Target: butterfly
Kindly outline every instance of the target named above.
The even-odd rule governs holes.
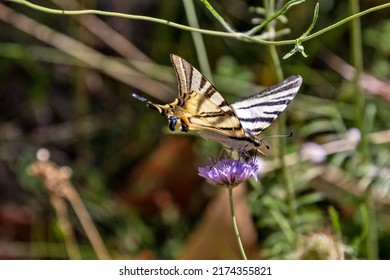
[[[215,88],[198,70],[185,60],[177,55],[171,54],[170,58],[174,68],[178,82],[179,96],[171,103],[163,105],[153,103],[143,97],[133,93],[133,97],[146,103],[149,108],[157,110],[161,115],[167,117],[169,129],[173,131],[179,129],[184,132],[195,131],[204,139],[219,142],[230,150],[243,151],[257,150],[262,144],[262,140],[256,137],[267,128],[279,115],[296,95],[302,83],[302,79],[299,75],[291,76],[278,84],[242,99],[230,105]]]

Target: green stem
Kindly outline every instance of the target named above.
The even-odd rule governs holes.
[[[296,209],[296,203],[295,194],[292,181],[290,172],[285,163],[284,156],[286,153],[286,142],[284,138],[279,138],[279,144],[280,148],[279,159],[281,165],[282,177],[283,183],[286,189],[287,197],[287,202],[289,219],[291,223],[291,226],[296,232],[298,223],[297,224],[295,211]],[[270,54],[272,64],[273,64],[276,74],[278,80],[281,81],[284,79],[284,76],[279,57],[275,46],[267,46]],[[264,5],[266,12],[266,16],[273,13],[274,7],[274,0],[264,0]],[[279,117],[278,127],[279,125],[279,134],[283,135],[286,134],[285,125],[286,127],[286,119],[284,115]],[[272,24],[267,26],[269,32],[274,32],[274,27]],[[296,239],[294,236],[293,241],[295,244]]]
[[[235,237],[239,246],[240,252],[244,260],[248,260],[247,259],[244,248],[243,247],[241,239],[239,232],[238,227],[235,216],[233,202],[233,188],[228,188],[229,196],[229,200],[231,216],[232,216],[233,226],[235,233]]]
[[[210,82],[213,82],[212,75],[210,67],[207,56],[207,53],[203,38],[201,33],[195,32],[191,32],[200,66],[202,73],[208,78]],[[199,23],[197,18],[195,9],[194,4],[192,0],[183,0],[183,2],[187,18],[190,26],[195,28],[199,28]]]
[[[240,32],[223,32],[211,30],[195,28],[166,20],[152,17],[137,15],[103,11],[91,9],[87,10],[75,10],[71,11],[67,10],[53,9],[38,5],[25,0],[5,0],[7,1],[21,4],[29,7],[33,9],[48,13],[66,15],[71,15],[94,14],[106,16],[112,16],[136,20],[140,20],[152,22],[167,25],[176,28],[188,31],[197,32],[209,35],[232,38],[243,41],[267,45],[295,45],[296,39],[292,40],[270,41],[261,39],[257,37],[249,36]],[[390,8],[390,3],[380,5],[376,6],[348,17],[309,36],[308,36],[300,41],[302,42],[310,40],[318,36],[352,20],[372,12],[387,8]]]
[[[216,10],[211,6],[207,0],[201,0],[201,1],[205,6],[211,13],[221,24],[225,29],[227,32],[231,33],[235,33],[236,31],[232,29],[228,23],[224,20],[222,16],[220,16]]]
[[[378,236],[377,232],[378,232],[376,212],[375,205],[372,195],[372,189],[369,185],[365,193],[364,199],[364,203],[366,207],[368,216],[367,221],[367,235],[365,241],[367,259],[376,260],[378,259]]]
[[[192,31],[210,35],[225,37],[236,37],[240,34],[234,34],[223,32],[204,29],[195,28],[181,24],[176,23],[168,20],[156,18],[148,16],[144,16],[138,15],[115,12],[111,12],[93,9],[75,10],[65,10],[49,8],[35,4],[25,0],[7,0],[5,1],[21,4],[36,10],[43,12],[52,14],[67,15],[75,15],[94,14],[104,16],[110,16],[124,18],[128,19],[145,21],[157,23],[167,25],[176,28],[188,31]]]
[[[388,4],[384,4],[373,7],[358,13],[354,14],[335,23],[312,34],[308,36],[304,39],[301,41],[307,41],[312,39],[327,32],[348,22],[361,17],[372,12],[387,8],[390,8],[390,3],[386,3]]]
[[[284,80],[284,74],[282,69],[281,64],[277,51],[276,46],[267,46],[268,50],[270,54],[271,61],[274,68],[277,79],[279,82],[283,80]],[[284,133],[286,132],[281,132],[282,135],[286,134]],[[282,123],[284,122],[280,122],[278,123]]]
[[[319,3],[317,3],[315,7],[314,14],[311,24],[309,27],[300,37],[296,39],[296,44],[295,48],[288,53],[282,58],[285,59],[286,59],[296,53],[299,52],[305,57],[307,57],[307,55],[304,50],[304,48],[301,44],[301,43],[305,37],[306,38],[309,35],[312,29],[314,28],[315,24],[317,21],[319,13]]]
[[[351,21],[351,43],[352,63],[355,69],[355,75],[353,80],[354,86],[354,91],[356,94],[356,126],[361,130],[361,141],[358,148],[362,159],[363,166],[369,162],[368,143],[367,134],[368,134],[365,117],[366,115],[366,101],[365,96],[360,87],[360,77],[363,70],[363,56],[361,32],[361,24],[358,18]],[[368,217],[368,227],[367,236],[365,240],[367,259],[378,259],[378,243],[376,215],[375,206],[372,200],[371,188],[369,185],[365,193],[364,202],[366,206]],[[358,0],[349,0],[350,13],[355,14],[359,13],[360,8]]]
[[[280,9],[280,10],[266,18],[262,23],[256,26],[247,32],[245,34],[250,36],[255,34],[261,30],[269,23],[285,13],[293,6],[301,3],[305,1],[306,0],[292,0],[288,2]]]
[[[359,144],[360,151],[363,156],[363,161],[366,162],[368,161],[367,140],[367,134],[365,122],[366,104],[365,95],[362,91],[360,85],[360,77],[363,70],[363,56],[361,32],[361,24],[359,19],[356,19],[351,22],[351,44],[352,64],[355,69],[355,75],[353,80],[354,86],[354,90],[356,94],[356,126],[361,130],[361,136],[362,140],[360,146]],[[350,13],[354,14],[359,12],[359,4],[358,0],[349,0]]]

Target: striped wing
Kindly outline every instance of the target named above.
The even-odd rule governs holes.
[[[214,87],[199,71],[186,61],[177,55],[171,54],[171,60],[175,70],[179,86],[179,99],[183,100],[182,105],[175,110],[175,114],[179,116],[184,116],[188,122],[188,129],[200,132],[204,130],[223,135],[224,136],[235,136],[237,137],[244,136],[245,133],[239,120],[230,106],[218,91]],[[200,133],[201,136],[207,139],[214,140],[207,137],[208,133]]]
[[[290,76],[282,82],[276,85],[243,99],[238,101],[231,105],[235,112],[244,130],[247,137],[258,135],[266,129],[279,115],[287,106],[290,102],[297,94],[302,82],[302,78],[299,76]]]

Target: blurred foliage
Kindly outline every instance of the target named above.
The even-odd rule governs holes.
[[[78,191],[112,258],[149,259],[175,259],[189,248],[211,202],[221,190],[208,186],[197,176],[197,166],[207,163],[207,158],[220,154],[221,147],[193,135],[171,134],[166,128],[166,120],[129,96],[134,92],[160,102],[172,101],[177,93],[177,85],[168,59],[171,52],[179,55],[198,67],[198,61],[191,33],[159,24],[113,17],[55,15],[44,13],[11,2],[0,2],[0,258],[69,259],[58,218],[50,202],[50,195],[38,180],[28,173],[28,166],[34,162],[37,149],[44,147],[50,151],[50,159],[59,166],[69,166],[72,171],[71,181]],[[249,202],[257,237],[252,257],[282,259],[307,257],[312,254],[302,251],[308,241],[313,247],[334,242],[338,252],[325,255],[349,258],[390,258],[390,146],[389,128],[390,76],[390,9],[385,9],[361,18],[364,72],[361,85],[365,98],[363,118],[357,118],[357,92],[349,66],[353,65],[351,54],[350,24],[346,24],[304,43],[307,59],[297,54],[281,62],[284,75],[301,74],[304,82],[299,94],[286,111],[287,131],[294,131],[294,137],[286,139],[288,156],[290,175],[294,188],[295,204],[290,207],[280,168],[276,163],[278,148],[277,140],[270,139],[270,156],[260,160],[266,165],[258,183],[251,182],[245,201]],[[231,102],[278,81],[266,46],[219,37],[203,36],[216,87]],[[84,1],[54,0],[40,1],[43,5],[63,9],[95,9],[150,16],[187,24],[183,3],[179,1]],[[238,30],[249,30],[260,16],[250,7],[261,5],[262,1],[209,1],[226,21]],[[299,37],[311,23],[315,2],[308,1],[290,9],[284,17],[289,20],[283,25],[292,31],[283,38],[293,39]],[[320,0],[320,13],[314,32],[350,15],[348,1]],[[73,208],[67,203],[69,217],[82,259],[97,258]],[[221,30],[221,26],[199,0],[194,2],[201,29]],[[360,138],[355,127],[365,127],[368,155],[365,161],[360,144],[353,146]],[[388,2],[384,0],[361,0],[361,10]],[[283,46],[276,48],[281,58],[295,46]],[[17,14],[32,20],[28,23],[11,21]],[[263,135],[278,134],[272,125]],[[234,258],[225,250],[218,257]],[[225,247],[236,247],[234,241]],[[55,32],[49,34],[45,27]]]

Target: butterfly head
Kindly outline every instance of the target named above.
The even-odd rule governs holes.
[[[137,99],[145,103],[150,108],[159,112],[163,116],[167,117],[168,121],[168,126],[171,131],[176,131],[174,130],[179,129],[184,132],[188,132],[190,124],[188,118],[182,114],[181,106],[185,103],[180,99],[176,98],[174,102],[165,105],[155,104],[143,97],[133,93],[132,97]]]
[[[254,137],[252,137],[253,145],[253,149],[262,154],[267,156],[268,154],[264,152],[265,148],[268,150],[270,149],[268,145],[265,140],[265,139],[274,138],[285,138],[294,136],[292,130],[289,134],[283,135],[273,135],[265,137],[261,139],[258,139]]]
[[[264,151],[266,147],[267,150],[269,150],[269,146],[268,145],[264,145],[264,144],[263,140],[256,139],[257,141],[257,142],[254,146],[255,151],[260,153],[260,154],[264,156],[268,156],[270,154],[268,154]]]

